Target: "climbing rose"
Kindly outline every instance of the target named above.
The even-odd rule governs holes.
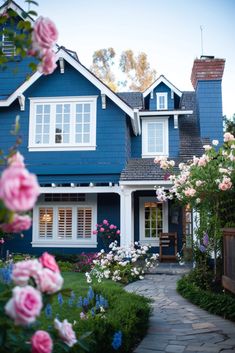
[[[11,210],[16,212],[27,211],[33,208],[39,194],[39,186],[37,182],[36,176],[28,172],[25,168],[19,167],[12,165],[3,171],[0,181],[0,197],[4,202],[6,207]]]
[[[19,153],[21,152],[17,152],[9,158],[8,159],[8,164],[12,166],[20,167],[24,168],[25,166],[24,161],[24,157]]]
[[[60,337],[64,342],[66,344],[70,347],[72,347],[77,341],[75,333],[72,327],[72,324],[67,321],[66,319],[62,322],[61,322],[57,319],[54,320],[54,325],[55,327],[58,331]]]
[[[34,260],[28,260],[22,261],[15,263],[13,269],[11,277],[13,281],[16,285],[23,286],[27,284],[30,277],[34,278],[34,280],[37,276],[38,272],[42,270],[42,266],[40,262],[36,259],[32,259]]]
[[[32,336],[31,341],[32,349],[32,353],[51,353],[53,348],[53,342],[48,332],[41,330],[39,330],[35,332],[36,333]]]
[[[63,284],[63,278],[59,272],[54,272],[47,268],[43,268],[42,270],[38,272],[35,281],[36,279],[37,288],[43,293],[52,294],[58,291],[62,288]]]
[[[58,32],[55,25],[49,18],[45,18],[41,16],[41,17],[38,18],[34,24],[34,28],[32,36],[33,48],[49,49],[50,48],[54,45],[58,38]]]
[[[36,289],[31,286],[19,287],[18,286],[13,289],[13,295],[11,299],[7,303],[5,306],[5,311],[7,315],[13,319],[16,325],[27,325],[34,322],[37,316],[39,316],[43,305],[42,300],[41,293]]]
[[[228,132],[227,131],[224,135],[224,142],[232,141],[235,140],[235,139],[234,135]]]
[[[57,66],[56,62],[55,64],[56,59],[56,55],[55,54],[52,50],[49,49],[45,51],[42,57],[41,63],[38,66],[38,70],[45,75],[51,74],[55,69]]]
[[[0,228],[3,232],[8,233],[19,233],[25,230],[28,230],[31,226],[31,218],[27,215],[20,215],[15,213],[13,217],[13,219],[10,223],[6,223],[0,224]]]
[[[43,267],[45,267],[55,272],[60,272],[59,268],[55,260],[55,257],[46,252],[44,252],[40,258],[39,259],[39,260]]]

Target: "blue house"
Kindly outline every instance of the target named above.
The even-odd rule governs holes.
[[[164,203],[157,202],[154,186],[162,186],[167,189],[171,186],[170,181],[165,179],[164,172],[152,162],[156,156],[168,156],[178,163],[203,153],[203,145],[214,138],[222,141],[222,113],[221,84],[225,60],[212,57],[202,57],[194,61],[191,78],[194,89],[190,92],[181,91],[162,74],[145,92],[133,92],[115,93],[90,72],[79,60],[75,52],[59,46],[56,50],[57,68],[52,75],[44,76],[37,71],[29,75],[28,58],[21,60],[15,56],[14,48],[7,38],[2,38],[2,50],[14,59],[8,64],[8,69],[0,72],[0,135],[1,147],[7,152],[8,148],[14,144],[14,136],[9,135],[16,117],[20,116],[22,143],[19,151],[24,155],[27,168],[37,175],[41,188],[41,194],[32,212],[33,223],[32,230],[26,232],[23,240],[19,237],[7,242],[6,247],[11,251],[34,253],[40,253],[46,250],[55,253],[72,253],[97,251],[102,246],[93,231],[97,223],[106,218],[121,229],[121,245],[127,245],[135,241],[151,244],[156,251],[159,246],[160,233],[177,232],[179,251],[184,240],[189,247],[192,230],[192,222],[190,210],[180,208],[171,201]],[[22,9],[12,0],[0,8],[1,13],[9,6],[22,18]],[[19,71],[13,73],[15,66]]]

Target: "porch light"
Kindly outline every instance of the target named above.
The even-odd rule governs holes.
[[[89,185],[90,187],[94,187],[94,185],[91,181]]]
[[[109,182],[109,187],[112,187],[113,186],[112,182]]]
[[[74,185],[76,184],[72,183],[69,185],[73,188],[76,186]]]
[[[56,186],[56,184],[55,183],[51,183],[51,187],[55,188]]]

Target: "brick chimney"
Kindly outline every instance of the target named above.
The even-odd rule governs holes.
[[[225,59],[219,59],[212,56],[201,56],[201,59],[195,59],[192,70],[191,81],[196,93],[197,113],[198,122],[200,129],[200,133],[202,141],[206,139],[212,140],[217,138],[222,144],[223,140],[223,134],[222,91],[221,86],[225,63]]]
[[[199,59],[195,59],[194,62],[191,75],[191,81],[194,88],[195,90],[199,80],[201,81],[208,80],[206,81],[213,80],[222,80],[224,69],[225,63],[225,59],[214,58],[213,56],[201,56],[201,58]]]

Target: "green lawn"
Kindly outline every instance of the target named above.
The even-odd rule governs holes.
[[[61,320],[68,319],[69,322],[74,323],[74,330],[76,331],[77,337],[81,337],[85,332],[92,332],[86,342],[89,346],[92,353],[111,353],[115,352],[126,353],[131,353],[133,349],[146,332],[148,325],[148,320],[150,312],[150,305],[148,300],[135,294],[128,293],[123,289],[121,285],[109,280],[98,283],[87,284],[85,274],[73,272],[62,272],[65,281],[63,288],[70,288],[74,293],[71,298],[71,291],[64,292],[62,296],[63,303],[59,304],[58,295],[55,295],[51,303],[52,313],[48,312],[43,314],[43,320],[40,327],[46,329],[53,327],[53,321],[56,315]],[[87,312],[88,319],[84,320],[80,320],[80,312],[85,310],[77,305],[81,295],[84,299],[90,286],[95,293],[103,296],[108,302],[108,308],[103,314],[97,310],[95,316],[91,315],[91,307],[95,307],[95,299],[91,303]],[[123,337],[123,342],[121,347],[116,351],[111,346],[114,333],[121,330]],[[85,352],[81,349],[73,351],[77,353]]]

